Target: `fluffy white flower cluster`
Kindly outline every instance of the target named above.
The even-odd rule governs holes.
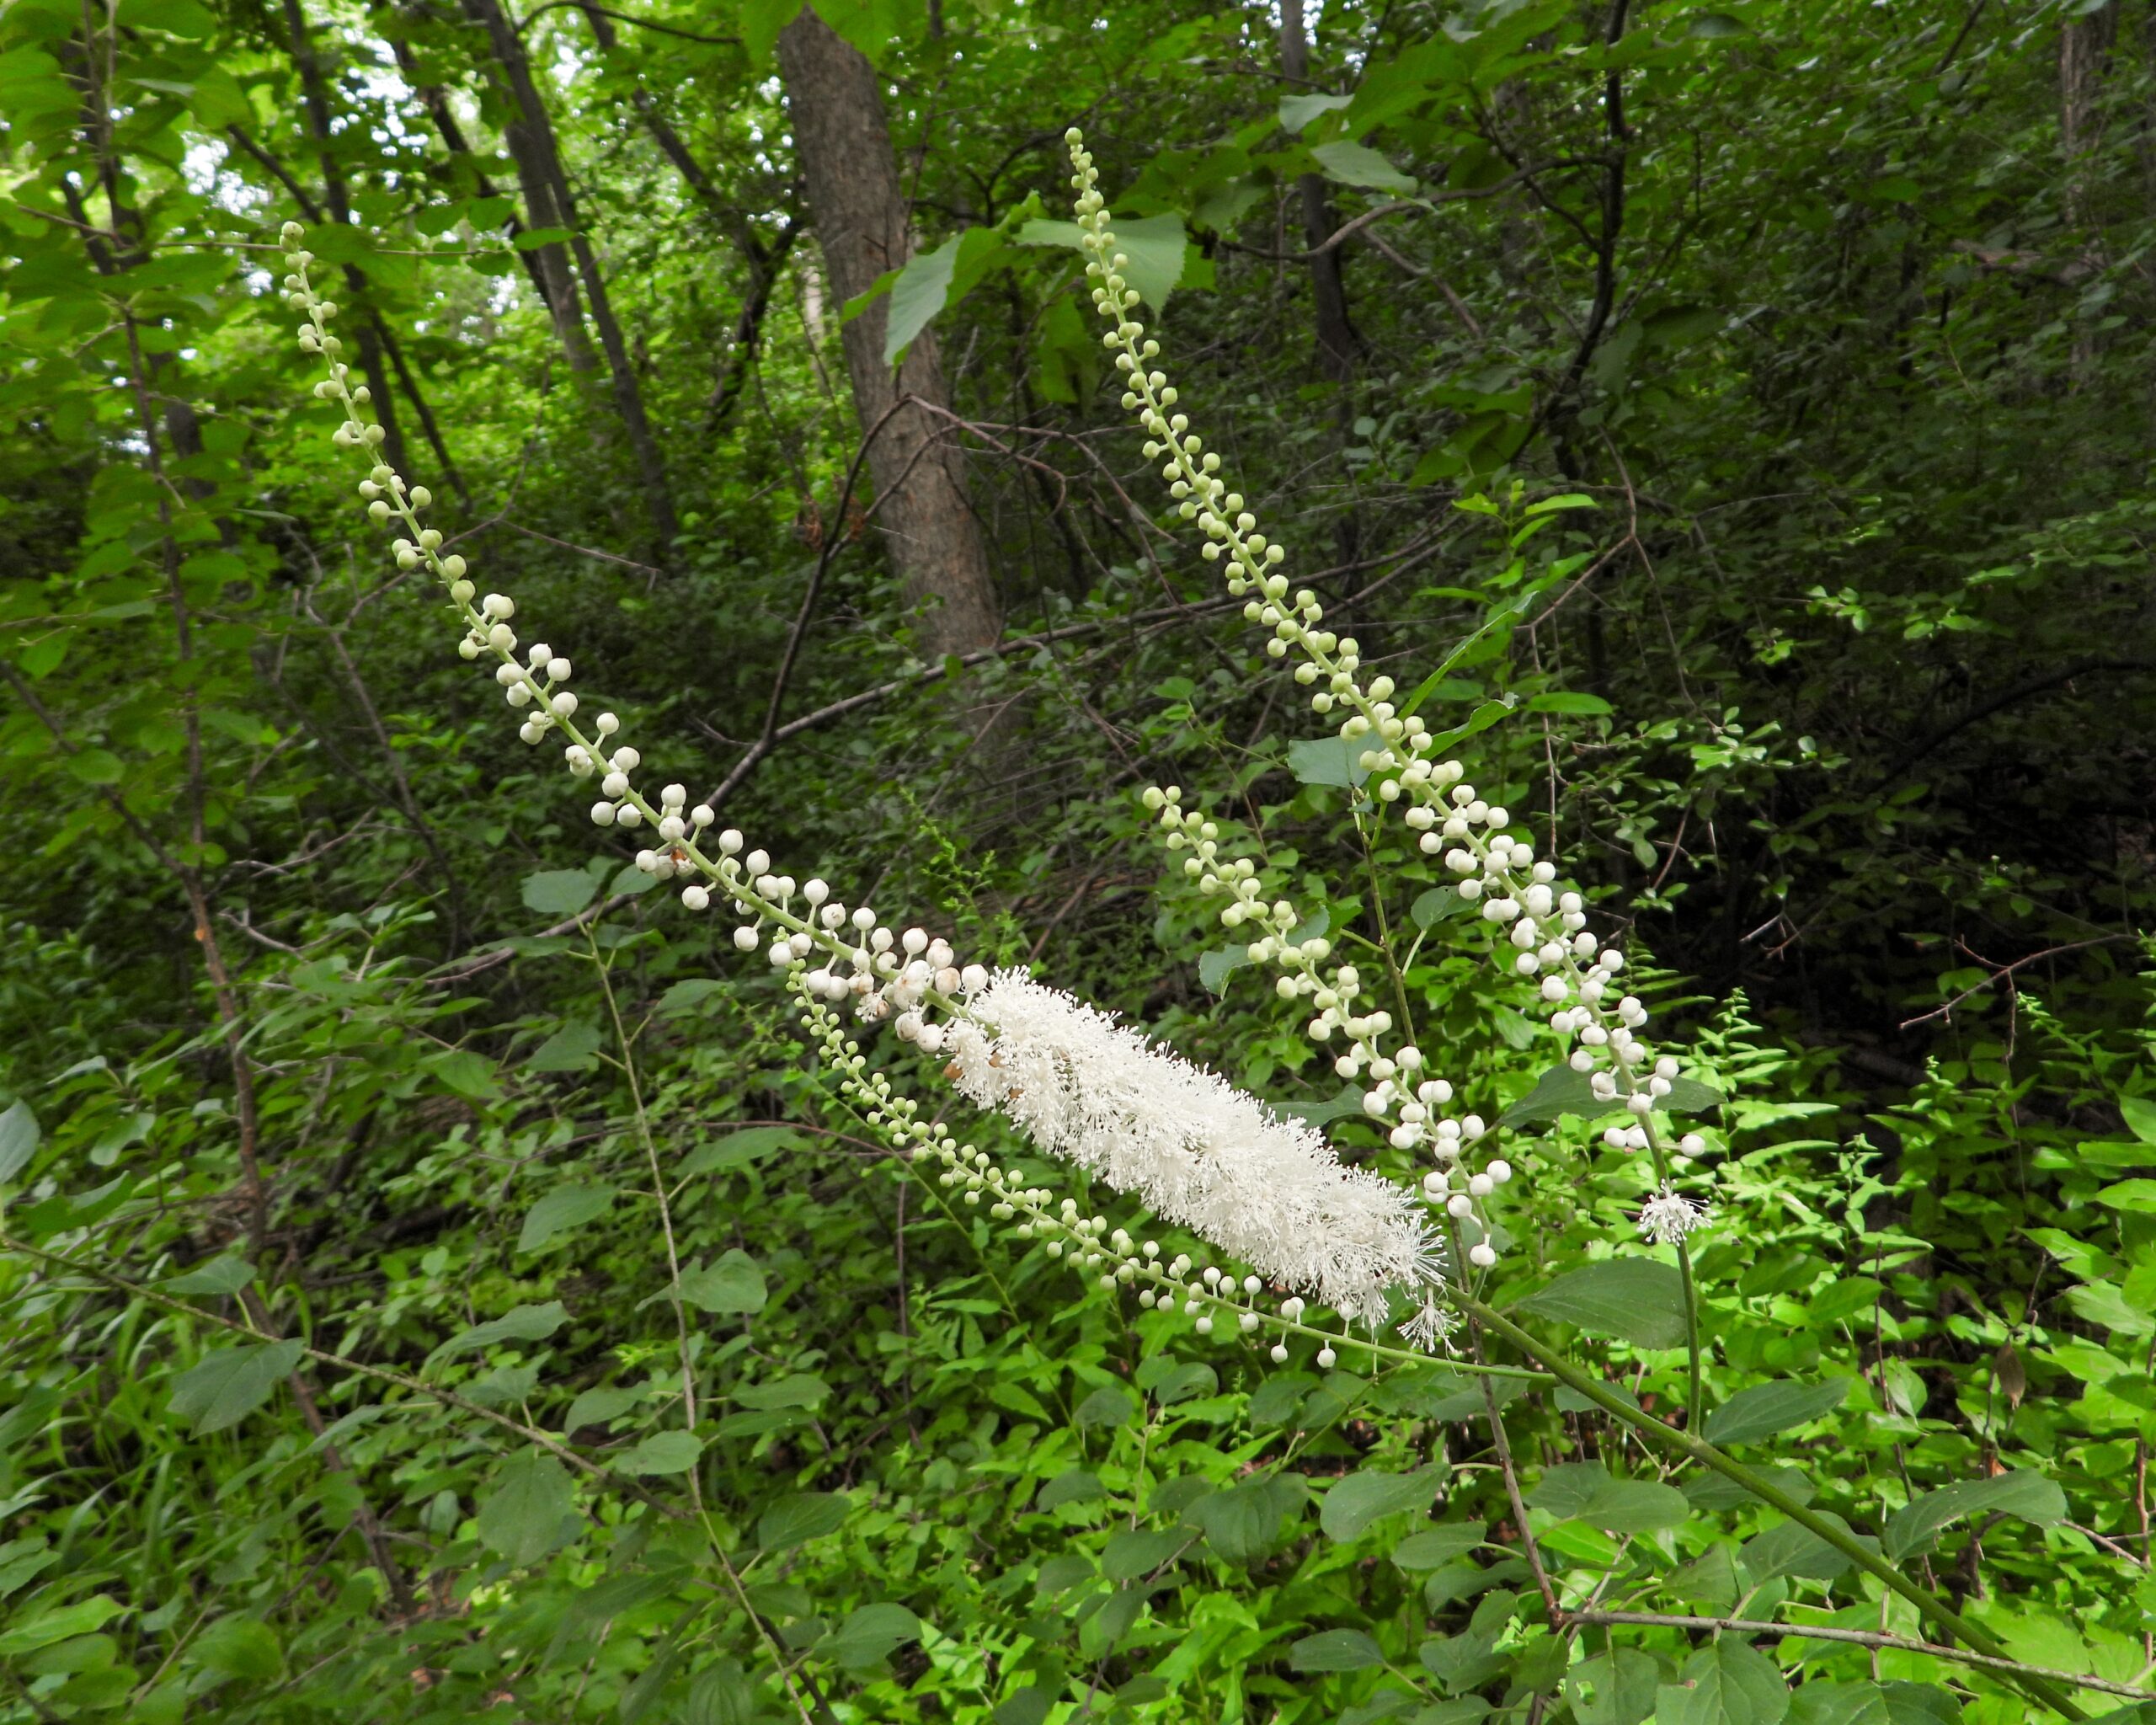
[[[1183,1225],[1289,1290],[1311,1295],[1345,1316],[1376,1325],[1385,1318],[1390,1288],[1417,1292],[1441,1276],[1440,1247],[1409,1194],[1386,1178],[1345,1167],[1320,1132],[1280,1118],[1262,1103],[1070,996],[1006,969],[969,1002],[969,1020],[953,1027],[950,1073],[961,1092],[979,1105],[1001,1110],[1039,1147],[1138,1197],[1155,1215]]]
[[[1530,841],[1511,832],[1509,811],[1481,797],[1458,761],[1435,758],[1436,740],[1419,717],[1399,711],[1394,680],[1385,675],[1361,682],[1359,644],[1322,628],[1323,610],[1314,591],[1289,592],[1283,547],[1267,540],[1176,405],[1177,392],[1154,363],[1160,350],[1134,313],[1140,297],[1127,280],[1128,257],[1117,249],[1093,160],[1076,128],[1067,132],[1076,211],[1096,307],[1111,326],[1103,339],[1128,386],[1122,399],[1150,435],[1144,453],[1158,460],[1179,513],[1206,535],[1200,555],[1228,563],[1228,591],[1246,600],[1246,617],[1269,630],[1269,656],[1300,655],[1294,674],[1318,714],[1340,713],[1337,734],[1357,750],[1375,806],[1399,805],[1423,853],[1442,857],[1460,892],[1502,935],[1498,959],[1511,975],[1535,980],[1552,1028],[1575,1044],[1568,1058],[1598,1100],[1624,1108],[1635,1119],[1604,1135],[1612,1146],[1651,1151],[1658,1178],[1668,1180],[1669,1163],[1652,1118],[1679,1075],[1673,1056],[1655,1056],[1637,1033],[1647,1020],[1644,1006],[1617,985],[1624,955],[1589,932],[1581,895],[1556,886],[1555,865],[1535,857]],[[1374,1080],[1365,1103],[1403,1148],[1420,1141],[1425,1120],[1403,1113],[1450,1100],[1423,1097],[1415,1067],[1380,1050],[1385,1013],[1359,1014],[1372,1033],[1355,1034],[1357,983],[1352,965],[1322,978],[1315,968],[1325,955],[1289,940],[1297,921],[1292,905],[1263,905],[1248,862],[1219,866],[1203,823],[1182,814],[1168,793],[1155,790],[1146,800],[1196,851],[1185,865],[1203,889],[1230,895],[1220,920],[1230,930],[1257,924],[1252,959],[1289,962],[1282,993],[1309,996],[1318,1010],[1310,1033],[1320,1041],[1348,1028],[1349,1045],[1335,1063],[1342,1076]],[[1705,1142],[1689,1134],[1678,1148],[1695,1156]]]

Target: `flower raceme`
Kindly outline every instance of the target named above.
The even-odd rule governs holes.
[[[478,592],[466,561],[421,521],[431,495],[380,462],[381,432],[329,330],[337,311],[311,286],[302,231],[286,224],[287,303],[304,312],[299,344],[329,365],[315,395],[341,409],[334,441],[371,460],[358,489],[374,522],[404,527],[391,550],[399,569],[431,572],[457,613],[462,657],[488,662],[527,745],[559,736],[568,772],[598,782],[595,825],[653,833],[636,863],[698,912],[724,899],[739,919],[733,939],[780,970],[842,1092],[910,1156],[942,1162],[942,1183],[1113,1286],[1137,1284],[1141,1304],[1193,1315],[1202,1332],[1225,1310],[1246,1332],[1265,1324],[1322,1338],[1319,1364],[1332,1365],[1332,1341],[1302,1322],[1305,1294],[1375,1330],[1401,1293],[1413,1309],[1401,1331],[1417,1348],[1435,1348],[1451,1327],[1438,1302],[1448,1274],[1465,1284],[1494,1265],[1503,1234],[1486,1204],[1513,1172],[1501,1157],[1470,1169],[1465,1151],[1487,1131],[1478,1115],[1452,1114],[1453,1089],[1363,996],[1364,980],[1321,938],[1295,938],[1303,920],[1289,902],[1261,903],[1249,860],[1224,858],[1215,824],[1183,809],[1177,788],[1145,795],[1201,891],[1226,895],[1223,926],[1247,932],[1250,961],[1278,969],[1277,991],[1313,1009],[1307,1033],[1338,1047],[1338,1074],[1367,1086],[1363,1108],[1396,1149],[1432,1155],[1421,1194],[1340,1162],[1323,1138],[1095,1010],[1022,974],[962,964],[950,942],[918,927],[894,930],[867,905],[848,906],[824,880],[791,878],[674,783],[650,800],[635,785],[642,759],[610,712],[580,723],[570,660],[545,644],[520,644],[511,597]],[[1646,1013],[1630,995],[1612,999],[1623,958],[1586,932],[1582,902],[1472,788],[1417,718],[1396,712],[1390,678],[1360,682],[1358,644],[1326,631],[1315,594],[1288,595],[1283,547],[1267,542],[1188,425],[1140,325],[1083,139],[1071,132],[1074,190],[1096,304],[1113,324],[1106,339],[1182,514],[1201,527],[1206,560],[1229,559],[1228,588],[1271,633],[1269,655],[1300,654],[1294,675],[1359,752],[1378,807],[1394,804],[1505,938],[1512,974],[1534,979],[1598,1099],[1621,1103],[1635,1119],[1607,1135],[1614,1146],[1651,1151],[1662,1190],[1641,1220],[1644,1232],[1678,1246],[1704,1212],[1668,1187],[1670,1165],[1652,1119],[1677,1070],[1637,1038]],[[933,1122],[868,1063],[834,1010],[842,1004],[930,1055],[948,1055],[947,1074],[968,1098],[1002,1114],[1038,1148],[1129,1193],[1289,1290],[1274,1314],[1251,1305],[1265,1280],[1172,1258],[1022,1181]]]

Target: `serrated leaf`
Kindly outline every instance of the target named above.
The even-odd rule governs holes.
[[[704,1311],[717,1314],[739,1314],[761,1311],[768,1300],[768,1290],[761,1270],[751,1256],[739,1248],[730,1249],[712,1265],[683,1273],[679,1290],[684,1301]]]
[[[787,1494],[778,1498],[760,1518],[756,1527],[759,1544],[765,1550],[787,1549],[835,1532],[844,1525],[852,1509],[850,1500],[840,1493],[814,1493]]]
[[[1129,260],[1121,273],[1145,302],[1158,311],[1181,280],[1186,261],[1187,240],[1182,216],[1173,212],[1142,218],[1113,220],[1112,227],[1117,248]],[[1015,236],[1020,244],[1080,247],[1081,234],[1076,222],[1037,219],[1026,222]]]
[[[243,1258],[232,1253],[209,1261],[184,1274],[165,1279],[160,1285],[166,1291],[178,1294],[227,1297],[236,1294],[255,1277],[254,1267]]]
[[[669,1475],[684,1472],[693,1467],[703,1450],[701,1440],[686,1430],[672,1429],[650,1433],[611,1461],[616,1470],[632,1475]]]
[[[616,1195],[614,1188],[605,1184],[572,1184],[555,1187],[539,1199],[527,1214],[520,1231],[516,1250],[527,1253],[542,1250],[560,1237],[610,1210]]]
[[[35,1115],[26,1103],[17,1098],[0,1115],[0,1183],[12,1180],[29,1163],[40,1143],[40,1129]]]
[[[1940,1530],[1965,1516],[2005,1514],[2039,1525],[2050,1525],[2065,1519],[2069,1509],[2059,1485],[2039,1473],[2024,1469],[1981,1480],[1961,1482],[1923,1494],[1888,1518],[1882,1533],[1882,1546],[1888,1557],[1898,1562],[1926,1548]]]
[[[1658,1689],[1656,1712],[1657,1725],[1778,1725],[1790,1710],[1790,1696],[1786,1684],[1774,1664],[1751,1645],[1727,1634],[1694,1653],[1684,1667],[1679,1684]]]
[[[279,1382],[294,1370],[304,1353],[304,1344],[296,1338],[258,1343],[246,1343],[218,1348],[174,1381],[170,1403],[173,1413],[191,1420],[195,1434],[206,1434],[232,1427],[269,1399]]]
[[[1707,1442],[1723,1446],[1753,1442],[1824,1417],[1844,1404],[1852,1380],[1833,1379],[1812,1385],[1786,1381],[1757,1386],[1737,1393],[1709,1415],[1703,1431]]]
[[[1449,1470],[1441,1464],[1405,1473],[1365,1469],[1341,1478],[1326,1492],[1320,1510],[1320,1526],[1328,1538],[1343,1542],[1355,1539],[1380,1518],[1411,1510],[1427,1511],[1440,1491]]]
[[[1682,1345],[1685,1336],[1681,1278],[1676,1268],[1647,1258],[1625,1258],[1591,1263],[1562,1275],[1519,1304],[1521,1311],[1572,1324],[1592,1333],[1614,1337],[1643,1348],[1668,1348]]]
[[[492,1491],[478,1503],[476,1523],[481,1541],[513,1565],[529,1567],[574,1537],[579,1525],[570,1477],[564,1465],[552,1455],[535,1448],[524,1450],[510,1459],[497,1474]]]
[[[526,907],[542,915],[559,919],[574,916],[590,905],[599,889],[600,880],[583,870],[542,871],[525,877],[520,886],[520,895]]]

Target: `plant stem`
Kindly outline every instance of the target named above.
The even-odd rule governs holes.
[[[1593,1375],[1475,1296],[1456,1290],[1453,1296],[1465,1313],[1543,1365],[1563,1383],[1667,1451],[1698,1463],[1722,1476],[1802,1526],[1911,1603],[1920,1614],[1989,1658],[2010,1663],[2003,1643],[1908,1578],[1845,1528],[1808,1509],[1769,1479],[1703,1439],[1630,1406]],[[2072,1697],[2048,1679],[2019,1670],[2015,1680],[2025,1693],[2072,1720],[2088,1717]]]

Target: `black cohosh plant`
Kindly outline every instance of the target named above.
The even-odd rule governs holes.
[[[1625,987],[1625,956],[1590,929],[1584,902],[1500,807],[1482,797],[1390,676],[1364,676],[1358,644],[1327,628],[1316,594],[1292,585],[1285,549],[1267,536],[1191,425],[1143,323],[1091,158],[1075,130],[1067,136],[1086,275],[1129,410],[1199,550],[1337,736],[1359,776],[1365,816],[1401,820],[1486,930],[1502,988],[1532,994],[1596,1113],[1618,1117],[1604,1142],[1642,1159],[1641,1236],[1673,1260],[1689,1370],[1684,1420],[1661,1418],[1488,1302],[1492,1275],[1513,1241],[1505,1195],[1514,1182],[1566,1177],[1547,1156],[1502,1155],[1498,1134],[1417,1041],[1396,977],[1403,958],[1383,929],[1358,963],[1293,900],[1265,899],[1257,870],[1179,786],[1143,793],[1180,868],[1326,1051],[1390,1146],[1417,1170],[1407,1182],[1345,1164],[1323,1135],[1028,973],[969,963],[952,939],[851,900],[820,878],[796,879],[675,782],[648,791],[616,715],[582,713],[568,656],[535,640],[511,595],[483,588],[465,557],[445,549],[428,489],[386,465],[366,386],[353,380],[297,224],[286,226],[286,291],[303,349],[327,361],[314,393],[339,413],[333,440],[363,465],[356,489],[400,569],[432,575],[455,616],[463,658],[488,666],[528,745],[560,749],[568,773],[595,786],[594,823],[649,837],[637,866],[675,889],[684,914],[731,915],[734,945],[768,960],[836,1087],[922,1173],[1113,1292],[1128,1289],[1141,1306],[1262,1341],[1277,1363],[1305,1346],[1326,1369],[1348,1348],[1399,1364],[1443,1353],[1459,1371],[1563,1384],[1675,1464],[1708,1468],[1796,1521],[2043,1706],[2080,1717],[2074,1701],[1866,1541],[1701,1436],[1703,1335],[1688,1236],[1711,1223],[1707,1138],[1678,1121],[1679,1060],[1645,1041],[1646,1007]],[[1087,1172],[1219,1255],[1212,1263],[1081,1209],[964,1138],[912,1092],[940,1076],[1047,1155]],[[872,1061],[877,1027],[924,1058]],[[1485,1345],[1502,1343],[1525,1364],[1492,1362]]]

